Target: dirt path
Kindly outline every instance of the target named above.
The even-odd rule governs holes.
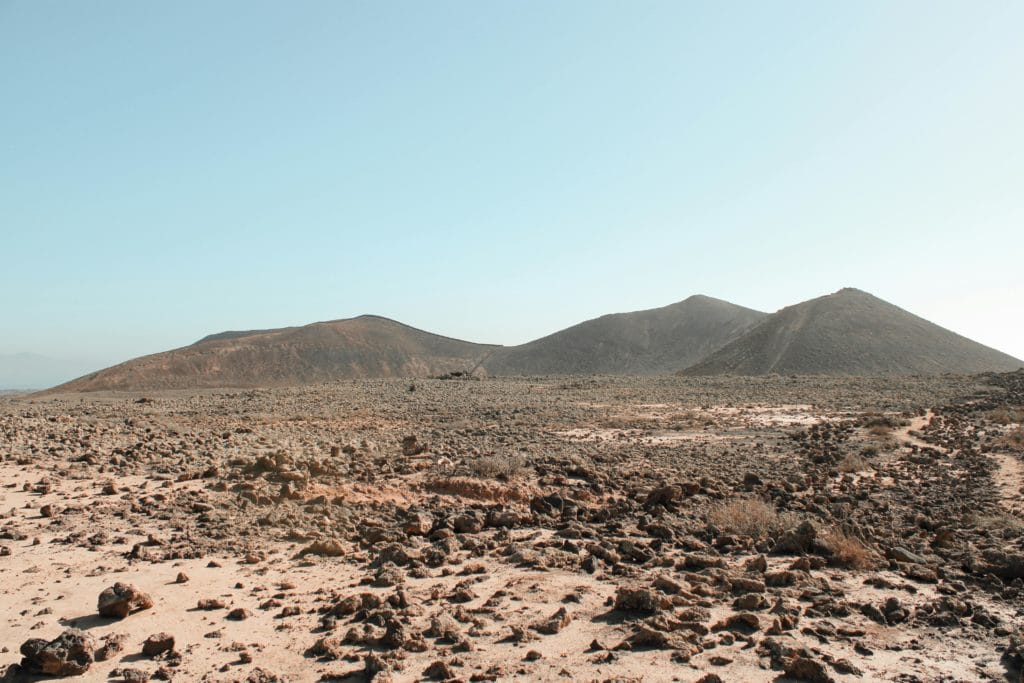
[[[936,450],[943,453],[947,452],[945,448],[925,441],[911,433],[914,432],[919,432],[925,428],[930,422],[934,415],[930,408],[924,416],[912,418],[909,425],[895,431],[892,435],[904,445],[915,446],[922,449],[927,448]]]
[[[991,457],[998,463],[999,467],[994,477],[1000,492],[1000,502],[1008,510],[1016,515],[1024,517],[1024,461],[1018,456],[1006,453],[991,453]]]

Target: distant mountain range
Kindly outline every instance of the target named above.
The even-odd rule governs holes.
[[[613,374],[759,375],[764,374],[891,375],[1008,371],[1024,366],[1022,361],[951,332],[860,290],[844,289],[836,293],[791,306],[769,315],[699,294],[662,308],[601,316],[520,346],[509,347],[472,343],[425,332],[386,318],[371,315],[276,330],[232,331],[210,335],[189,346],[135,359],[82,377],[54,389],[61,391],[143,390],[301,385],[353,378],[425,377],[457,372],[491,375]]]

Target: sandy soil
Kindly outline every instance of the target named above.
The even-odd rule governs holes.
[[[123,650],[93,665],[78,680],[450,680],[551,680],[734,681],[793,680],[1004,681],[1020,674],[1012,643],[1024,613],[1023,578],[1014,574],[1021,541],[1021,454],[978,449],[999,435],[969,403],[930,404],[928,399],[960,385],[871,392],[861,383],[861,408],[850,407],[848,385],[801,386],[803,402],[784,384],[707,386],[655,381],[419,382],[414,393],[400,382],[365,382],[303,390],[3,399],[0,410],[0,669],[9,681],[41,678],[19,667],[21,643],[79,628],[97,640],[123,634]],[[115,582],[130,583],[151,596],[153,605],[119,620],[98,616],[97,597]],[[906,420],[881,452],[865,421],[880,414]],[[143,641],[162,631],[174,636],[174,654],[143,655]],[[859,452],[868,466],[848,472],[838,465]],[[985,402],[1013,400],[993,389]],[[222,603],[209,611],[197,606],[210,598]]]

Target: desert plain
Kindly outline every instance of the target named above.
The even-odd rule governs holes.
[[[18,395],[0,397],[0,675],[10,681],[72,676],[70,680],[289,681],[1019,681],[1024,650],[1024,372],[923,377],[558,377],[349,380],[296,388]]]

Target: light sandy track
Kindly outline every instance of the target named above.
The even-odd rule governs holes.
[[[1019,455],[1007,453],[991,453],[991,457],[998,463],[999,467],[995,474],[995,481],[1000,491],[1000,501],[1005,508],[1016,515],[1024,517],[1024,463]]]
[[[947,452],[945,448],[941,446],[927,442],[911,433],[916,432],[920,433],[931,421],[934,416],[933,411],[929,409],[924,416],[920,416],[912,418],[909,425],[894,431],[893,436],[904,445],[915,446],[922,449],[927,448],[935,450],[943,453]]]

